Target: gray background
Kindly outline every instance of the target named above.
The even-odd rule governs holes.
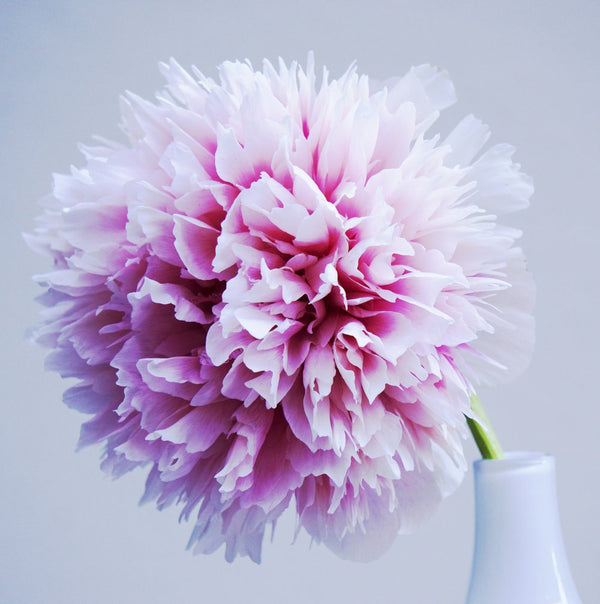
[[[473,532],[472,474],[444,505],[431,523],[417,535],[398,539],[389,553],[373,564],[342,562],[303,536],[292,546],[294,519],[288,514],[279,525],[273,543],[266,543],[261,567],[244,560],[227,565],[221,553],[197,558],[183,550],[191,527],[177,525],[175,510],[159,513],[151,506],[136,508],[144,477],[136,473],[113,483],[98,470],[99,449],[73,453],[81,417],[59,402],[66,383],[42,370],[43,352],[26,342],[22,335],[38,314],[30,275],[49,266],[24,246],[19,233],[32,228],[38,199],[51,188],[51,173],[82,162],[75,145],[95,134],[118,138],[118,95],[127,88],[148,97],[163,84],[155,64],[174,55],[185,68],[194,63],[211,76],[221,60],[248,57],[258,66],[262,57],[305,60],[308,49],[337,76],[356,58],[362,72],[381,78],[404,73],[410,65],[429,61],[449,69],[460,99],[444,120],[447,124],[472,111],[491,125],[494,142],[507,141],[517,146],[517,159],[537,183],[532,208],[517,219],[526,232],[523,242],[537,282],[537,348],[531,368],[516,382],[482,395],[506,449],[538,449],[556,455],[560,504],[565,541],[576,582],[586,603],[599,601],[598,568],[600,547],[598,466],[599,377],[598,188],[600,161],[599,3],[591,1],[424,1],[236,2],[0,1],[1,238],[2,276],[2,375],[0,537],[0,601],[12,604],[252,602],[360,602],[433,604],[458,603],[463,599],[469,574]],[[477,458],[472,443],[466,442],[469,459]]]

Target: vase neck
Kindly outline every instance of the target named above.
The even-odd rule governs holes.
[[[553,548],[562,547],[562,541],[558,509],[554,458],[545,457],[538,460],[519,463],[489,461],[475,464],[475,487],[477,508],[476,523],[476,534],[481,537],[490,538],[492,542],[501,537],[504,542],[511,541],[515,547]]]

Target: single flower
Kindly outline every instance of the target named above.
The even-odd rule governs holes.
[[[292,504],[300,527],[343,557],[368,559],[381,555],[399,533],[413,532],[459,484],[466,467],[462,444],[476,384],[514,373],[527,363],[533,339],[532,286],[515,229],[497,223],[497,215],[526,208],[533,186],[512,160],[513,147],[498,144],[482,152],[490,130],[472,115],[463,119],[445,139],[429,133],[441,110],[455,101],[448,75],[428,65],[412,68],[404,77],[377,84],[351,68],[336,80],[325,71],[318,83],[311,57],[305,71],[295,63],[254,71],[249,63],[223,63],[216,81],[195,70],[191,76],[174,61],[160,65],[168,84],[153,104],[128,92],[122,102],[123,127],[130,144],[83,147],[86,164],[57,177],[30,245],[53,258],[54,269],[38,278],[47,288],[37,340],[51,349],[47,366],[79,381],[65,392],[65,404],[92,416],[82,426],[80,444],[104,443],[103,469],[116,476],[142,465],[149,469],[144,500],[155,500],[159,508],[178,502],[183,518],[195,517],[190,546],[207,554],[225,544],[228,561],[241,554],[259,561],[264,531]]]

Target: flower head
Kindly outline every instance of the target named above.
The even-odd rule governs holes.
[[[92,416],[82,427],[80,444],[105,443],[103,468],[115,476],[139,466],[149,467],[145,497],[162,507],[178,501],[184,517],[196,516],[191,542],[196,551],[210,552],[225,544],[228,560],[241,553],[259,561],[264,529],[293,504],[301,527],[341,556],[368,559],[383,553],[398,533],[414,531],[459,483],[465,469],[462,442],[475,383],[515,371],[526,362],[532,342],[531,287],[516,230],[497,224],[496,215],[526,207],[533,187],[511,159],[513,148],[500,144],[480,153],[489,135],[487,127],[469,115],[445,139],[427,134],[441,111],[454,101],[453,88],[445,73],[426,65],[411,69],[404,77],[378,85],[350,68],[341,78],[317,82],[311,59],[307,69],[265,62],[261,72],[246,63],[223,63],[217,82],[195,71],[193,77],[173,61],[160,67],[169,84],[154,104],[127,93],[122,104],[123,126],[130,144],[83,147],[86,166],[58,176],[30,244],[54,258],[54,270],[39,278],[46,286],[44,320],[36,338],[51,349],[47,366],[80,381],[64,393],[66,404]]]

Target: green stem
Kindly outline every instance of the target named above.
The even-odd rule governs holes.
[[[470,398],[471,404],[471,408],[478,417],[480,421],[475,420],[467,417],[467,423],[481,454],[484,459],[504,459],[504,454],[499,442],[488,418],[478,397],[474,394]]]

